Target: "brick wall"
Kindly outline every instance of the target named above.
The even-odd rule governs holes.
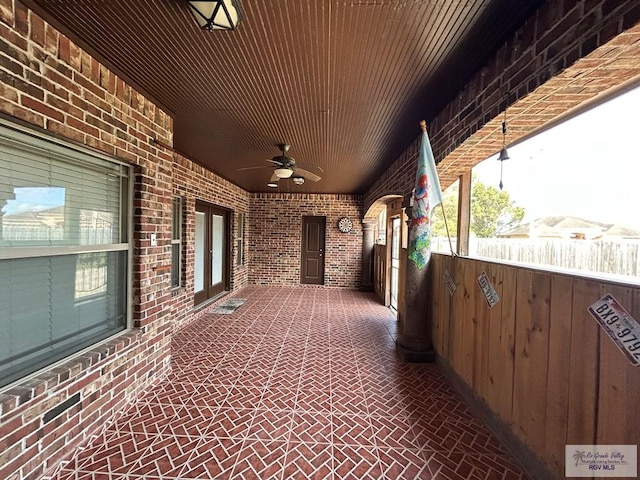
[[[567,112],[640,75],[638,52],[640,48],[640,6],[636,0],[548,0],[503,46],[484,68],[480,69],[452,101],[433,119],[428,119],[429,134],[443,189],[450,185],[466,170],[499,151],[502,139],[501,129],[502,113],[508,107],[508,143],[513,142]],[[377,199],[387,194],[407,194],[413,188],[417,158],[418,141],[409,147],[365,194],[365,211]],[[416,122],[416,139],[421,134]]]
[[[164,375],[169,369],[171,331],[204,313],[193,309],[193,253],[194,207],[196,197],[230,209],[235,232],[235,219],[238,212],[248,212],[248,193],[191,162],[154,143],[153,138],[171,146],[174,122],[167,114],[16,0],[0,0],[0,114],[3,118],[72,144],[78,144],[134,164],[133,315],[134,329],[71,359],[0,392],[0,480],[35,479],[53,468],[81,442],[105,428],[109,421],[144,389]],[[171,263],[172,200],[175,194],[185,198],[185,271],[183,288],[172,291],[169,270],[153,270]],[[248,283],[248,266],[236,267],[233,260],[232,288],[239,288]],[[66,401],[68,407],[53,419],[45,415]],[[151,233],[157,234],[157,246],[150,246]]]
[[[249,243],[251,270],[249,280],[251,284],[277,284],[296,285],[300,284],[302,216],[326,216],[325,285],[330,287],[359,288],[361,279],[362,243],[362,226],[360,222],[363,216],[361,196],[320,194],[261,194],[251,194],[250,201],[251,218],[249,227],[254,234]],[[350,233],[340,233],[336,224],[341,217],[348,217],[352,220],[354,227]]]
[[[171,143],[172,119],[95,60],[19,3],[3,1],[0,6],[0,113],[48,133],[136,164],[134,254],[139,260],[134,266],[134,322],[136,329],[36,376],[0,394],[0,479],[36,478],[55,465],[61,458],[92,433],[102,428],[112,415],[168,369],[170,327],[165,306],[170,299],[167,275],[158,275],[152,271],[152,266],[170,261],[170,251],[162,244],[166,240],[162,233],[170,228],[171,155],[152,146],[148,139],[152,136]],[[44,415],[68,399],[78,401],[51,421]],[[158,233],[159,247],[150,247],[150,233]]]

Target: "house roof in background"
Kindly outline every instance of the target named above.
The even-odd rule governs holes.
[[[503,238],[512,238],[516,237],[523,238],[537,237],[556,238],[587,238],[591,239],[596,238],[610,237],[623,238],[640,238],[640,230],[634,229],[617,224],[606,223],[570,216],[550,216],[537,219],[515,227],[496,236]]]

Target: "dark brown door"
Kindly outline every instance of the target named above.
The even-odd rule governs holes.
[[[302,260],[301,269],[301,284],[315,284],[320,285],[324,284],[324,264],[325,236],[326,218],[323,216],[303,216],[302,227],[302,249],[301,256]]]
[[[196,305],[204,302],[229,289],[229,216],[228,211],[202,202],[196,202],[195,248],[194,269],[194,301]]]

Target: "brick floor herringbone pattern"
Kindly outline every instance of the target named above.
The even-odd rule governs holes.
[[[58,471],[55,480],[317,479],[437,479],[448,480],[481,479],[522,480],[526,478],[501,445],[464,404],[435,365],[404,365],[394,357],[395,318],[369,295],[360,292],[315,288],[273,287],[250,287],[237,294],[249,300],[232,315],[209,315],[178,332],[173,339],[172,372],[165,381],[145,393],[102,434],[81,449]]]

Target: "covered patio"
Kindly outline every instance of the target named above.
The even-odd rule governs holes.
[[[629,317],[640,318],[639,283],[470,257],[472,169],[484,160],[640,84],[640,0],[274,0],[143,0],[0,0],[0,480],[105,480],[321,478],[540,480],[565,478],[569,445],[640,445],[640,336],[625,328],[626,348],[588,309],[610,293]],[[419,121],[425,120],[442,189],[458,184],[456,255],[435,253],[417,275],[408,274],[406,217],[412,206],[421,139]],[[201,29],[193,11],[205,7],[230,9],[238,14],[232,29]],[[231,315],[214,314],[221,301],[244,297],[247,302]],[[405,358],[433,360],[433,365],[406,364],[395,355],[404,347]],[[479,278],[500,298],[489,305]]]

